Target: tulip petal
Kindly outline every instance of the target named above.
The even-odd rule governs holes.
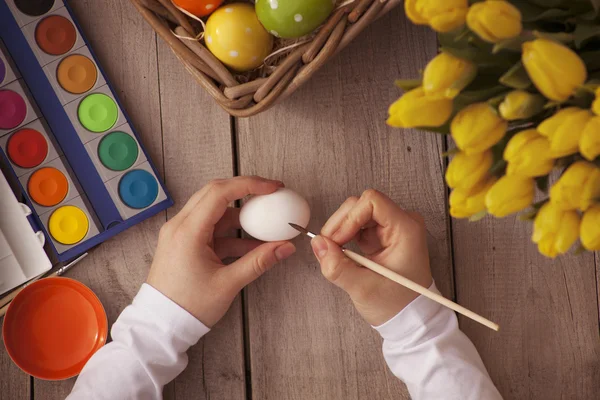
[[[581,242],[584,247],[585,248],[590,251],[600,251],[600,205],[596,204],[588,209],[583,216],[580,227],[580,232]]]
[[[593,117],[587,124],[581,136],[579,143],[579,151],[587,160],[592,161],[600,155],[600,117]]]
[[[499,218],[504,217],[508,215],[522,210],[528,207],[533,202],[535,191],[535,184],[533,179],[523,177],[516,175],[505,175],[494,184],[486,194],[485,203],[489,213]]]

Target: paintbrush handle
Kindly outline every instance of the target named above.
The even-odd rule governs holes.
[[[462,306],[447,299],[439,294],[432,291],[391,270],[380,265],[371,260],[348,249],[343,249],[344,252],[347,257],[359,264],[397,283],[422,295],[473,320],[495,331],[499,331],[499,325],[485,318]]]

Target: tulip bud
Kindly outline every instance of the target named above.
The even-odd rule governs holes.
[[[468,218],[486,209],[485,202],[485,198],[488,191],[497,180],[493,177],[471,189],[467,189],[457,188],[452,191],[449,197],[450,215],[455,218]]]
[[[479,2],[472,5],[469,9],[467,16],[467,24],[469,28],[485,41],[495,43],[516,37],[522,32],[522,19],[520,11],[514,6],[507,1],[489,0],[487,1]]]
[[[464,25],[468,8],[468,0],[405,0],[405,12],[407,16],[413,23],[423,25],[430,25],[432,29],[438,32],[450,32]]]
[[[579,151],[587,160],[592,161],[600,155],[600,116],[595,116],[589,120],[584,129],[581,135],[579,142]]]
[[[600,87],[598,87],[595,92],[595,100],[593,101],[591,109],[595,115],[600,116]]]
[[[493,108],[486,103],[475,103],[465,108],[458,113],[451,123],[451,134],[458,148],[467,154],[479,153],[487,150],[500,141],[505,134],[509,123],[499,117]]]
[[[581,242],[584,248],[590,251],[600,251],[600,204],[595,204],[588,208],[588,210],[583,215],[580,228],[580,234]]]
[[[567,100],[575,91],[579,87],[587,80],[587,74],[586,67],[581,58],[571,49],[561,44],[548,39],[536,39],[536,40],[524,43],[522,46],[523,50],[522,59],[523,64],[529,76],[539,91],[548,99],[562,102]]]
[[[511,121],[512,120],[527,119],[534,116],[542,111],[546,101],[542,96],[529,93],[523,90],[515,90],[508,93],[499,107],[499,112],[503,119]]]
[[[453,158],[448,167],[445,176],[447,184],[451,188],[471,189],[485,180],[492,165],[493,161],[493,153],[489,150],[482,153],[476,153],[469,155],[463,152],[459,153]]]
[[[535,188],[535,183],[533,179],[524,177],[517,175],[505,175],[496,182],[489,190],[486,195],[485,202],[486,207],[489,213],[499,218],[504,217],[510,214],[523,210],[532,204],[534,198]]]
[[[423,87],[427,95],[438,95],[452,99],[458,95],[463,89],[471,83],[476,76],[477,72],[477,68],[475,64],[467,60],[461,59],[443,51],[431,60],[425,68],[423,76]]]
[[[507,175],[521,175],[527,177],[537,177],[546,175],[550,173],[554,165],[554,161],[550,156],[550,143],[546,138],[542,136],[534,129],[529,129],[518,133],[512,137],[505,148],[503,158],[508,162],[507,171]]]
[[[579,142],[583,131],[593,115],[590,111],[574,107],[570,107],[561,110],[541,123],[537,129],[540,134],[548,138],[550,142],[550,155],[554,158],[558,158],[577,153],[579,150]]]
[[[443,125],[449,118],[452,113],[453,107],[453,102],[451,99],[430,97],[427,96],[421,86],[408,92],[390,106],[389,111],[389,117],[387,122],[390,126],[403,128],[420,127],[437,127]]]
[[[560,254],[566,253],[573,244],[578,239],[580,230],[580,217],[576,211],[565,211],[549,202],[548,201],[539,211],[534,221],[534,230],[532,238],[533,242],[538,244],[538,249],[541,254],[553,258]]]
[[[600,170],[594,164],[584,161],[579,161],[572,164],[562,175],[550,190],[550,199],[552,203],[564,210],[572,210],[579,209],[585,212],[593,202],[600,200]]]

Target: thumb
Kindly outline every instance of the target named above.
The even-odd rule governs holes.
[[[367,271],[345,256],[341,248],[334,242],[329,239],[319,235],[312,239],[311,244],[313,251],[318,259],[321,266],[322,274],[330,281],[350,294],[363,282],[366,277],[365,274]]]
[[[271,268],[278,262],[286,259],[296,252],[295,246],[289,242],[272,242],[265,243],[252,250],[236,261],[228,266],[229,274],[229,278],[241,289],[255,280]]]

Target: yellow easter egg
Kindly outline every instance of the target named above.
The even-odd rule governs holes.
[[[224,6],[216,10],[209,18],[206,24],[205,41],[207,48],[224,64],[235,71],[248,71],[260,66],[273,47],[273,38],[265,29],[258,20],[253,6],[248,3],[237,3]]]

